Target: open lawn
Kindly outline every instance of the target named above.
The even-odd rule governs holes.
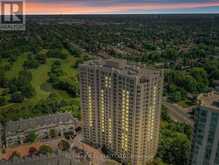
[[[77,72],[74,68],[73,70],[73,65],[74,65],[76,61],[75,57],[71,56],[69,56],[64,60],[62,61],[62,65],[65,76],[71,77],[75,75]]]
[[[57,90],[52,88],[51,84],[50,84],[47,82],[49,77],[48,78],[48,74],[54,61],[59,60],[54,58],[49,58],[46,64],[42,65],[36,69],[32,70],[33,79],[32,80],[32,84],[35,89],[36,93],[36,94],[31,100],[32,103],[36,103],[42,99],[44,99],[48,97],[50,93],[55,93],[59,96],[64,99],[68,99],[71,98],[65,91]],[[63,60],[60,60],[63,68],[64,74],[64,76],[69,77],[74,77],[76,73],[76,72],[72,67],[75,62],[75,58],[71,56],[68,56],[67,59]]]
[[[34,88],[36,92],[36,94],[31,100],[34,102],[36,102],[40,100],[48,97],[50,92],[46,91],[42,89],[42,85],[47,82],[48,78],[48,72],[50,71],[50,67],[51,67],[50,63],[48,61],[48,64],[41,65],[36,69],[32,70],[32,85]]]
[[[0,59],[0,67],[2,67],[2,68],[8,65],[10,65],[7,59]]]
[[[10,103],[10,102],[3,106],[0,106],[0,111],[3,111],[0,115],[1,120],[9,120],[7,119],[13,120],[17,119],[17,116],[24,118],[30,116],[35,114],[33,114],[29,113],[28,109],[33,106],[37,104],[42,100],[45,100],[51,93],[55,93],[60,99],[63,99],[68,102],[74,104],[70,107],[67,107],[66,111],[67,110],[72,113],[76,116],[81,116],[79,115],[80,99],[78,98],[73,98],[65,91],[54,89],[50,83],[48,83],[49,76],[48,75],[51,69],[51,65],[55,62],[54,61],[58,60],[60,61],[62,65],[61,65],[64,73],[63,78],[71,79],[75,77],[77,74],[77,70],[73,68],[74,63],[76,62],[76,58],[70,55],[68,55],[68,56],[65,60],[54,58],[47,58],[47,63],[45,64],[40,65],[38,68],[29,70],[32,72],[32,79],[31,83],[33,87],[35,90],[35,94],[32,98],[28,99],[26,99],[21,103]],[[6,75],[8,79],[11,79],[17,76],[18,74],[23,68],[24,61],[27,59],[26,54],[19,56],[16,61],[15,61]],[[0,95],[1,95],[4,89],[0,87]],[[7,63],[3,61],[1,62],[1,66],[4,66],[2,65]],[[18,109],[22,109],[22,111],[17,111]],[[9,98],[10,100],[10,95],[7,95]],[[5,118],[6,113],[7,114],[7,118]]]
[[[11,69],[7,72],[6,77],[9,79],[11,79],[17,76],[18,74],[23,68],[24,61],[26,60],[26,56],[24,53],[22,56],[21,54],[13,64],[11,67]]]
[[[0,95],[3,93],[4,89],[2,88],[0,88]]]

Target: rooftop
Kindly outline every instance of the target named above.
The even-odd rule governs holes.
[[[201,106],[204,106],[209,108],[212,109],[219,111],[219,93],[217,92],[211,92],[207,94],[202,94],[198,97],[198,101]]]
[[[119,72],[119,73],[124,74],[131,76],[137,76],[141,78],[151,77],[155,77],[162,74],[160,70],[153,69],[145,66],[146,65],[135,63],[130,63],[125,60],[117,59],[108,59],[106,60],[96,60],[88,61],[81,65],[92,66],[94,66],[103,68]]]
[[[71,114],[69,113],[57,113],[55,114],[47,115],[33,118],[27,119],[23,119],[16,121],[9,121],[6,125],[6,133],[8,132],[12,132],[16,133],[18,131],[22,131],[30,129],[35,129],[41,127],[47,126],[55,124],[62,124],[72,122],[76,125],[77,124],[77,120],[73,118]]]

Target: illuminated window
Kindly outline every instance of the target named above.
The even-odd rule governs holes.
[[[108,124],[110,125],[108,126],[109,128],[108,132],[109,131],[108,133],[109,137],[108,137],[110,145],[112,142],[112,120],[111,119],[107,120],[110,122]]]
[[[152,106],[149,107],[148,118],[148,128],[147,126],[148,132],[147,130],[148,134],[148,140],[152,140],[153,139],[154,129],[154,121],[155,117],[156,113],[155,115],[156,109],[156,101],[157,87],[155,87],[157,86],[153,87],[153,93],[152,102]]]
[[[112,80],[111,77],[105,76],[105,88],[111,88],[112,84]]]
[[[104,102],[104,90],[101,90],[100,105],[100,116],[101,116],[100,120],[101,124],[101,128],[102,132],[105,132],[105,112],[104,108],[105,110],[104,105],[105,107]]]
[[[129,122],[128,124],[129,110],[129,91],[123,90],[122,93],[122,149],[125,151],[127,151],[128,147],[127,149],[128,143],[128,137],[127,139],[128,133],[128,126]]]
[[[91,93],[91,88],[92,87],[88,86],[88,112],[89,120],[88,118],[89,122],[89,127],[92,127],[93,125],[93,121],[92,120],[93,116],[92,107],[92,96],[91,95],[92,91]]]

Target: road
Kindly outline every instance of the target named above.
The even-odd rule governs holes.
[[[187,125],[193,126],[194,123],[193,120],[192,120],[184,109],[179,107],[179,106],[169,103],[165,102],[163,102],[163,104],[167,109],[168,112],[172,119],[179,122],[189,124]]]

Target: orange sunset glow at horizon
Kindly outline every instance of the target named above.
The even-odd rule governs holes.
[[[156,3],[142,2],[134,3],[136,2],[120,3],[112,4],[105,6],[101,6],[76,4],[72,3],[74,1],[65,1],[65,3],[61,3],[61,1],[58,3],[30,2],[26,1],[26,14],[103,14],[124,13],[132,13],[132,11],[143,11],[141,12],[147,11],[166,10],[166,11],[170,10],[185,9],[210,8],[208,7],[219,7],[219,1],[209,2],[193,2],[161,3]]]

